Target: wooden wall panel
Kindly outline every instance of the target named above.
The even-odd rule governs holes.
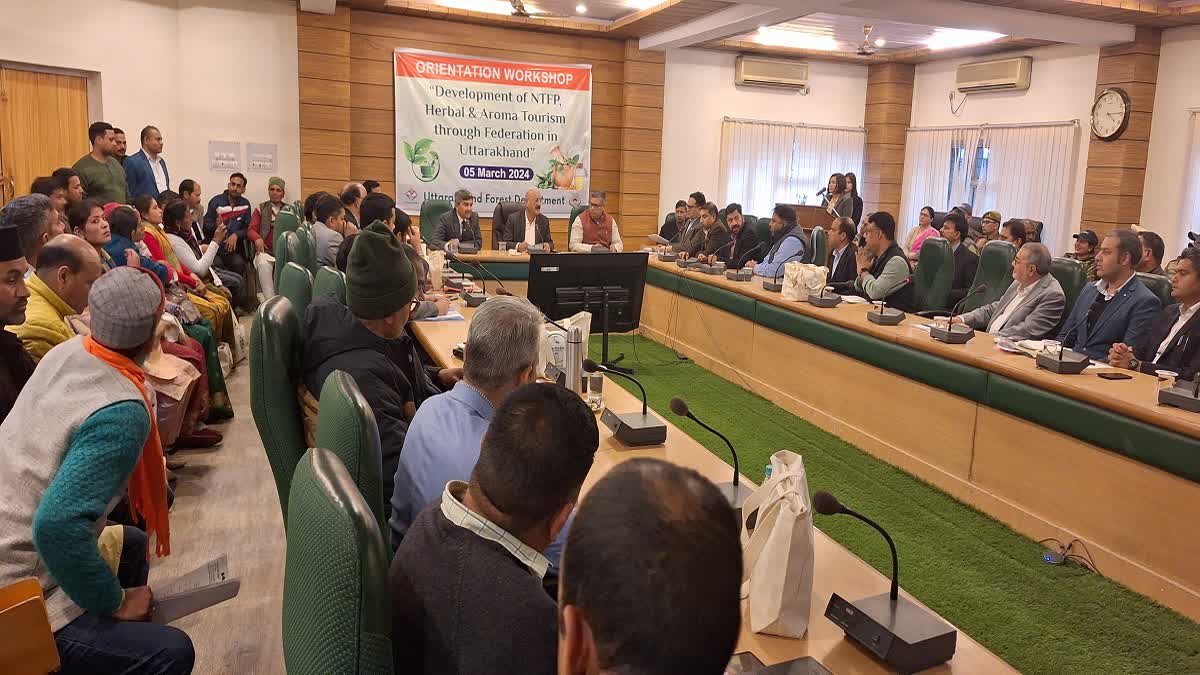
[[[906,141],[906,129],[911,120],[912,101],[915,66],[911,64],[885,63],[869,65],[865,112],[866,139],[863,174],[860,178],[859,191],[864,201],[864,215],[879,210],[899,215]]]
[[[338,191],[347,180],[378,179],[386,193],[396,195],[393,49],[407,47],[485,57],[592,66],[592,151],[589,172],[591,189],[607,191],[609,209],[620,221],[623,235],[631,248],[642,246],[646,234],[656,232],[665,69],[663,54],[638,50],[638,40],[585,37],[411,15],[400,16],[340,7],[332,17],[298,12],[299,47],[302,191],[305,195],[317,190]],[[568,224],[565,219],[551,219],[553,235],[565,246]],[[491,209],[481,207],[481,227],[490,238]]]

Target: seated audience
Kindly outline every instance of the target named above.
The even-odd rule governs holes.
[[[94,248],[81,238],[70,235],[61,235],[48,242],[41,252],[35,273],[27,278],[29,298],[23,323],[6,327],[20,339],[26,351],[36,364],[53,348],[77,335],[67,319],[83,313],[87,306],[90,289],[104,271]]]
[[[33,182],[30,189],[30,193],[43,195],[47,197],[56,213],[56,219],[63,223],[65,231],[65,211],[67,207],[66,186],[64,182],[58,178],[50,176],[36,178]]]
[[[1094,231],[1086,230],[1072,235],[1075,241],[1073,253],[1065,254],[1065,258],[1077,260],[1084,263],[1088,280],[1095,281],[1099,279],[1099,273],[1097,269],[1096,254],[1096,248],[1099,243],[1099,239]],[[1140,257],[1133,261],[1135,265],[1140,262]]]
[[[154,535],[157,556],[171,553],[164,456],[141,365],[158,342],[156,327],[164,307],[163,291],[152,275],[136,269],[119,268],[98,279],[84,303],[91,307],[90,337],[77,337],[50,352],[35,371],[0,430],[0,481],[5,487],[5,508],[0,510],[0,587],[31,576],[39,579],[64,673],[191,673],[195,654],[189,637],[179,629],[147,621],[153,610],[153,592],[148,585],[148,534]],[[133,512],[146,522],[147,532],[128,527],[105,531],[117,535],[112,546],[102,545],[106,516],[127,487]],[[48,245],[45,255],[56,245],[57,239]]]
[[[1137,233],[1143,248],[1143,256],[1136,266],[1136,271],[1165,277],[1166,273],[1163,269],[1162,264],[1165,253],[1165,244],[1161,236],[1151,231],[1142,229]]]
[[[912,270],[907,258],[895,241],[895,220],[891,214],[881,211],[868,216],[861,233],[865,245],[856,251],[857,278],[854,285],[855,290],[872,301],[886,300],[887,305],[906,312],[913,310],[914,291],[911,283],[905,283],[909,278]]]
[[[858,230],[852,220],[843,217],[833,221],[828,237],[829,254],[827,260],[821,262],[829,269],[827,282],[835,286],[837,290],[847,290],[853,283],[857,277],[856,260],[857,248],[853,242]]]
[[[680,233],[685,224],[688,211],[687,202],[683,200],[678,200],[675,205],[673,213],[675,217],[673,221],[669,218],[665,219],[663,224],[660,228],[658,233],[660,237],[669,241],[673,242]]]
[[[392,541],[394,547],[398,545],[419,513],[439,497],[448,480],[466,480],[479,457],[480,443],[495,411],[508,394],[525,384],[535,381],[540,373],[542,347],[544,339],[544,319],[538,310],[525,299],[498,295],[477,308],[468,328],[462,377],[450,391],[428,399],[417,412],[408,430],[394,473],[394,491],[390,493]]]
[[[86,197],[100,204],[105,204],[110,202],[127,203],[128,193],[126,173],[116,155],[114,128],[106,122],[98,121],[90,125],[88,130],[91,152],[79,159],[72,168],[77,174]]]
[[[802,227],[797,223],[795,210],[791,207],[783,204],[777,204],[774,208],[770,223],[771,238],[769,242],[761,242],[759,252],[762,256],[755,256],[746,262],[746,266],[751,267],[755,275],[770,278],[778,277],[784,264],[792,260],[802,260],[806,254],[807,242]],[[758,257],[764,258],[761,262],[756,261]]]
[[[30,271],[35,266],[41,249],[50,239],[65,232],[51,198],[37,193],[14,198],[0,210],[0,228],[11,227],[17,228],[25,261],[30,267]]]
[[[170,266],[180,284],[187,290],[189,298],[202,316],[209,323],[215,342],[230,342],[233,338],[233,323],[235,319],[231,303],[229,290],[199,278],[181,263],[175,252],[176,243],[169,238],[168,232],[185,241],[196,241],[191,237],[190,214],[184,201],[178,200],[167,205],[167,209],[158,209],[156,204],[143,215],[145,236],[143,241],[150,250],[153,258]],[[223,222],[216,227],[215,238],[223,240],[225,234]],[[219,248],[220,243],[209,244]]]
[[[314,213],[316,205],[321,198],[329,193],[324,191],[320,191],[311,194],[305,198],[303,205],[305,223],[311,224],[315,222],[315,217]]]
[[[313,299],[303,320],[304,340],[302,363],[303,381],[310,394],[319,400],[322,386],[331,371],[340,370],[350,375],[371,405],[379,429],[383,460],[382,475],[385,496],[393,493],[393,478],[409,425],[419,404],[441,391],[433,382],[434,376],[443,386],[450,386],[462,373],[457,369],[439,369],[431,373],[421,362],[417,347],[405,330],[417,291],[416,273],[400,242],[386,225],[373,223],[357,235],[345,266],[347,305],[330,296]],[[340,210],[340,201],[329,195]]]
[[[200,280],[220,280],[220,285],[226,287],[231,295],[236,296],[243,281],[240,277],[234,278],[226,274],[216,275],[215,261],[228,234],[224,223],[219,224],[213,234],[212,242],[203,250],[193,236],[192,228],[186,223],[187,211],[177,206],[170,209],[170,216],[152,200],[147,211],[149,223],[160,222],[175,258],[181,267]],[[236,286],[227,285],[225,281],[236,281]]]
[[[68,214],[68,223],[71,229],[71,233],[85,241],[95,249],[100,259],[103,271],[112,269],[114,264],[110,256],[103,248],[111,239],[111,233],[109,225],[105,219],[102,206],[94,200],[87,199],[69,208]]]
[[[170,189],[169,174],[166,163],[160,155],[163,149],[163,139],[160,131],[155,126],[147,126],[142,129],[140,137],[141,150],[129,157],[122,163],[128,178],[128,189],[130,198],[144,195],[158,198],[162,192]]]
[[[685,260],[692,257],[699,257],[705,260],[713,256],[719,251],[724,251],[732,241],[729,229],[719,220],[719,210],[715,203],[707,202],[701,210],[701,225],[704,235],[702,239],[695,240],[695,248],[679,252],[679,257]]]
[[[542,585],[550,563],[542,553],[565,526],[593,462],[599,439],[595,416],[577,394],[552,384],[528,384],[516,390],[501,403],[477,450],[479,455],[467,481],[447,481],[438,500],[418,515],[396,553],[390,572],[394,612],[393,651],[397,672],[437,675],[449,673],[520,673],[524,675],[554,675],[558,616],[554,602]]]
[[[524,199],[524,210],[509,215],[506,222],[502,224],[498,240],[519,251],[526,252],[533,246],[549,251],[555,250],[548,219],[541,213],[542,205],[542,195],[538,189],[532,188],[526,192]]]
[[[339,198],[345,210],[345,217],[348,223],[357,229],[361,229],[359,208],[367,193],[363,185],[356,183],[347,183],[342,189]]]
[[[747,227],[744,218],[741,204],[731,203],[726,208],[726,221],[731,237],[731,243],[726,247],[719,249],[716,253],[703,256],[702,262],[706,264],[712,264],[717,261],[724,262],[729,269],[741,269],[746,262],[758,254],[760,250],[760,243],[756,232],[753,227]]]
[[[567,542],[558,595],[558,675],[592,675],[598,673],[721,675],[731,659],[741,627],[740,604],[743,564],[736,516],[717,488],[695,471],[655,458],[634,458],[619,464],[593,486],[580,505]]]
[[[124,266],[143,267],[156,275],[165,286],[170,283],[169,266],[155,261],[150,255],[143,255],[137,244],[142,242],[144,233],[138,213],[131,207],[123,205],[115,205],[109,213],[107,219],[110,225],[111,239],[104,247],[111,257],[115,266]]]
[[[852,197],[853,209],[852,220],[857,228],[860,222],[863,213],[864,203],[857,189],[857,176],[852,172],[847,172],[845,176],[847,187],[847,193]]]
[[[319,264],[332,266],[336,265],[337,251],[346,236],[357,232],[357,228],[347,222],[345,218],[345,208],[339,199],[331,195],[325,195],[320,198],[315,205],[313,213],[316,220],[312,223],[317,260]]]
[[[11,204],[0,211],[0,424],[7,417],[23,387],[34,372],[35,365],[17,335],[5,328],[22,324],[25,319],[30,292],[26,284],[25,277],[28,266],[23,256],[18,228],[10,224],[7,212]]]
[[[275,221],[284,204],[286,193],[286,182],[281,177],[271,177],[268,182],[268,200],[255,209],[247,235],[254,247],[253,261],[261,300],[275,295],[273,276],[274,274],[275,260],[273,256],[274,232]]]
[[[952,323],[964,323],[974,329],[1014,339],[1041,339],[1053,336],[1060,323],[1065,307],[1065,296],[1060,284],[1050,273],[1052,258],[1048,249],[1039,242],[1020,247],[1012,263],[1013,281],[1000,299],[952,319]]]
[[[935,212],[932,206],[926,206],[921,209],[917,226],[909,231],[903,249],[908,259],[915,263],[919,258],[919,252],[924,241],[929,238],[940,236],[939,230],[933,226],[935,218]]]
[[[409,321],[418,321],[432,317],[446,315],[450,308],[449,300],[445,296],[433,293],[428,263],[420,255],[415,248],[406,242],[401,236],[397,234],[397,239],[404,242],[404,252],[413,265],[417,278],[417,289],[416,306],[410,314]],[[357,233],[347,237],[339,248],[336,261],[338,270],[345,273],[350,252],[358,235]],[[364,202],[363,213],[365,214],[371,199],[375,196],[385,198],[390,202],[390,197],[378,192],[370,194]],[[380,222],[396,231],[389,222],[376,220],[371,222]]]
[[[846,217],[853,218],[853,209],[854,205],[853,196],[848,190],[845,176],[839,172],[830,176],[823,200],[822,205],[833,218]]]
[[[1026,239],[1028,235],[1024,219],[1012,219],[1004,223],[1000,231],[1000,240],[1012,243],[1019,250],[1028,241],[1038,241]]]
[[[976,239],[975,243],[978,250],[981,251],[988,241],[1000,240],[999,228],[1003,221],[1000,212],[993,210],[985,213],[981,220],[981,236]]]
[[[367,195],[373,194],[381,189],[381,185],[378,181],[367,179],[369,180],[364,180],[362,184]]]
[[[56,179],[64,188],[64,196],[66,200],[63,212],[65,214],[66,209],[83,200],[85,195],[82,183],[78,173],[73,169],[66,167],[61,167],[52,172],[52,177]]]
[[[592,191],[589,195],[589,208],[579,214],[571,225],[569,233],[569,251],[589,253],[597,248],[606,249],[614,253],[623,252],[623,244],[617,223],[614,217],[606,212],[607,193],[602,191]]]
[[[1028,219],[1022,219],[1021,221],[1025,227],[1025,241],[1030,242],[1041,242],[1041,237],[1044,224],[1039,221],[1035,221]]]
[[[974,280],[979,260],[979,256],[968,248],[966,239],[969,234],[969,227],[965,218],[962,214],[952,210],[944,217],[941,232],[942,237],[950,244],[954,261],[954,272],[947,303],[952,307],[966,296]]]
[[[244,277],[247,265],[247,253],[243,248],[252,217],[252,205],[243,195],[246,191],[247,181],[242,173],[234,173],[230,177],[226,191],[211,198],[204,219],[204,231],[207,238],[211,238],[216,229],[218,220],[224,221],[227,231],[226,237],[217,254],[216,267]],[[218,211],[223,207],[241,207],[246,206],[246,210],[231,218],[221,218]],[[248,306],[249,302],[244,300],[243,305]]]
[[[395,208],[395,202],[391,197],[381,192],[374,192],[367,195],[360,206],[360,219],[367,225],[377,222],[385,223],[394,233],[399,225],[397,221],[398,214],[402,212]],[[411,218],[405,226],[411,226]]]
[[[1141,243],[1137,236],[1130,230],[1116,230],[1105,237],[1095,257],[1095,263],[1100,280],[1084,287],[1057,338],[1063,347],[1071,348],[1096,360],[1106,360],[1113,344],[1120,342],[1137,351],[1145,347],[1154,318],[1161,308],[1160,301],[1134,274],[1134,266],[1142,257]]]
[[[192,179],[186,179],[179,184],[179,196],[186,204],[190,215],[191,229],[197,242],[208,242],[210,236],[206,234],[203,226],[205,210],[202,205],[202,193],[200,184]],[[164,198],[161,203],[164,207],[169,202]]]
[[[677,252],[691,249],[695,239],[703,238],[703,229],[700,222],[701,212],[707,201],[704,193],[698,191],[689,195],[686,204],[686,222],[677,222],[679,230],[676,241],[670,246],[670,250]]]
[[[1200,368],[1200,326],[1196,320],[1197,310],[1200,306],[1200,250],[1189,246],[1183,251],[1172,279],[1172,298],[1178,302],[1165,307],[1155,318],[1148,337],[1138,349],[1122,342],[1115,343],[1110,350],[1107,359],[1108,365],[1154,374],[1158,369],[1177,373],[1180,379],[1193,380]],[[1198,337],[1193,343],[1191,337]]]
[[[478,214],[473,211],[474,197],[467,189],[458,189],[454,195],[453,209],[442,216],[435,227],[431,243],[433,249],[456,251],[461,244],[472,244],[482,251],[483,243]]]

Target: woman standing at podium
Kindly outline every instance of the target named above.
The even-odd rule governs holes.
[[[853,213],[853,197],[848,193],[846,177],[840,173],[835,173],[830,177],[822,205],[833,218],[844,217],[851,217]]]
[[[857,180],[856,176],[852,171],[845,174],[847,186],[847,192],[851,195],[853,206],[853,213],[851,217],[856,227],[860,224],[863,213],[863,201],[857,189]]]

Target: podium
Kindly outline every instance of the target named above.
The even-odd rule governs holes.
[[[835,218],[822,207],[817,205],[786,204],[795,210],[798,224],[803,228],[806,234],[809,234],[814,227],[822,227],[827,229]]]

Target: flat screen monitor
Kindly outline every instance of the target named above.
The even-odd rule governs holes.
[[[648,257],[646,252],[600,255],[535,253],[530,255],[527,298],[552,320],[560,320],[585,310],[592,313],[592,331],[598,333],[604,330],[603,322],[605,298],[608,302],[608,332],[628,332],[639,328]]]

